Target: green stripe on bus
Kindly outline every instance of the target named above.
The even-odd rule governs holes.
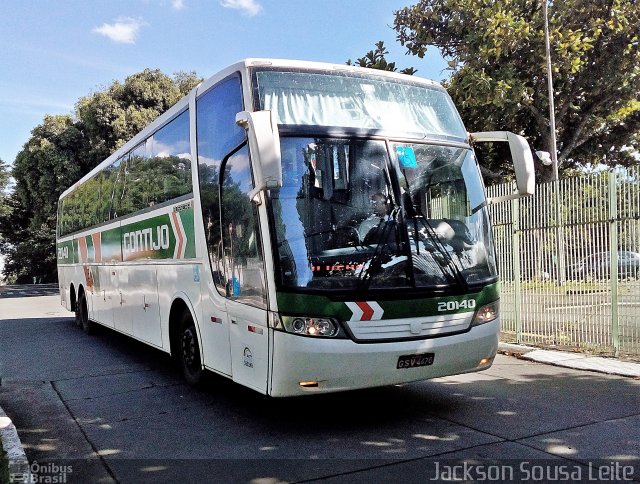
[[[87,263],[127,261],[146,259],[171,259],[178,258],[191,259],[196,257],[194,212],[192,207],[178,212],[167,213],[144,220],[105,230],[100,233],[99,261],[96,257],[96,247],[94,247],[94,238],[90,235],[83,236],[87,249]],[[71,264],[80,262],[78,239],[57,243],[57,256],[59,264]]]
[[[121,234],[121,229],[118,227],[112,229],[106,230],[101,233],[101,242],[102,262],[122,261]]]
[[[184,231],[187,237],[186,246],[185,251],[184,258],[188,259],[196,257],[195,232],[194,223],[194,211],[191,207],[191,209],[183,210],[178,213],[180,217],[183,225]]]
[[[74,240],[63,242],[57,243],[57,259],[59,264],[71,264],[77,262],[76,245]]]
[[[193,208],[177,211],[121,226],[121,234],[122,256],[125,261],[144,259],[170,259],[195,258],[194,215]]]
[[[423,299],[418,298],[412,299],[375,300],[384,311],[382,319],[395,319],[430,316],[441,314],[452,314],[466,312],[473,312],[476,308],[499,299],[499,282],[485,287],[480,292],[454,296],[438,297]],[[278,310],[283,314],[333,317],[344,321],[351,319],[352,313],[345,303],[333,301],[324,296],[297,294],[282,292],[277,292]],[[474,299],[475,304],[454,304],[446,305],[447,302],[460,303]],[[367,301],[372,301],[376,298],[368,298]],[[439,310],[439,306],[445,310]],[[362,301],[363,299],[356,300],[352,301]],[[304,308],[303,312],[299,308]]]

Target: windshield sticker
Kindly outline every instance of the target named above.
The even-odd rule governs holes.
[[[331,265],[311,265],[311,271],[316,272],[324,271],[331,272],[356,271],[364,268],[364,264],[339,263],[335,263]]]
[[[417,168],[417,162],[415,154],[413,147],[403,146],[397,146],[396,151],[401,168]]]

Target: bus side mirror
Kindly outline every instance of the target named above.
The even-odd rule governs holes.
[[[486,132],[469,133],[471,143],[482,142],[508,142],[510,149],[514,166],[516,179],[517,193],[499,199],[517,198],[522,196],[535,194],[535,175],[533,157],[532,153],[527,141],[523,137],[510,132],[502,131]]]
[[[280,143],[279,133],[274,113],[270,111],[264,111],[250,112],[244,111],[236,114],[236,123],[246,130],[249,142],[255,187],[249,195],[252,199],[256,193],[266,189],[278,188],[282,186],[282,173]]]

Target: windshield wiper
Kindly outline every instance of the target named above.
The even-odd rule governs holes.
[[[399,207],[393,209],[389,215],[389,219],[382,221],[376,229],[375,236],[379,237],[373,254],[369,261],[368,265],[362,272],[360,276],[360,282],[358,286],[358,291],[364,291],[368,290],[374,275],[380,272],[383,264],[383,249],[390,248],[389,239],[390,231],[393,230],[397,223],[396,221],[399,211]],[[398,244],[397,239],[395,244]]]
[[[431,225],[429,221],[420,210],[418,211],[416,216],[412,217],[415,223],[420,221],[435,248],[441,256],[450,272],[448,275],[450,275],[459,287],[466,291],[470,288],[462,272],[453,259],[443,243],[439,238],[435,230]],[[418,234],[414,227],[416,240],[416,253],[419,254]],[[441,264],[437,264],[441,268],[444,274],[447,274]],[[438,263],[439,258],[433,257]]]
[[[444,267],[440,262],[440,258],[433,257],[443,274],[455,283],[459,287],[465,291],[468,291],[469,287],[467,282],[459,267],[455,263],[449,252],[439,238],[435,230],[431,225],[428,219],[421,210],[416,208],[413,204],[407,183],[407,190],[403,197],[403,206],[406,213],[414,221],[414,237],[416,249],[416,255],[419,255],[419,236],[417,224],[420,222],[433,245],[446,265]]]

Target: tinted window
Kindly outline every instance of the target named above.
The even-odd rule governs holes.
[[[128,154],[115,161],[116,169],[115,185],[114,187],[115,193],[112,206],[113,212],[113,218],[121,217],[136,210],[133,204],[128,190],[131,185],[132,174],[130,173],[128,161],[130,156]]]
[[[94,176],[78,188],[78,193],[81,198],[82,216],[80,221],[82,228],[91,226],[99,223],[98,216],[100,201],[100,179]]]
[[[221,189],[223,238],[224,253],[223,262],[227,281],[226,293],[228,297],[238,299],[253,305],[264,307],[266,303],[264,268],[263,263],[257,208],[250,200],[248,193],[252,190],[253,186],[250,162],[246,146],[229,158],[224,165],[224,171]]]
[[[222,233],[220,223],[220,167],[223,159],[246,139],[244,130],[235,123],[235,115],[243,109],[240,77],[232,77],[211,88],[197,100],[197,133],[199,176],[202,212],[205,235],[215,283],[221,293],[225,294],[227,286],[222,247]]]
[[[219,169],[219,164],[223,158],[243,141],[245,137],[245,130],[236,124],[235,119],[237,113],[243,111],[243,105],[240,81],[240,77],[232,77],[213,87],[197,100],[197,131],[199,163],[205,163],[209,165],[216,163]]]
[[[175,118],[148,139],[123,156],[61,200],[61,209],[59,213],[59,235],[63,235],[88,228],[94,225],[127,215],[192,192],[189,115],[188,109]]]
[[[192,192],[191,163],[189,125],[189,113],[186,111],[154,134],[152,144],[152,155],[141,169],[147,174],[148,190],[144,203],[150,205],[173,199]]]
[[[150,142],[138,146],[130,153],[125,167],[124,188],[125,197],[120,212],[129,213],[147,208],[191,192],[191,163],[189,137],[189,118],[187,110],[154,134]]]

